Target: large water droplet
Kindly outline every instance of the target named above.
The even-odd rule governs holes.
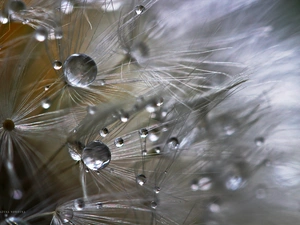
[[[143,5],[139,5],[135,7],[135,11],[137,15],[139,15],[145,11],[145,7]]]
[[[75,87],[86,87],[90,85],[95,79],[97,75],[97,66],[93,59],[90,57],[84,54],[74,54],[70,56],[69,56],[64,63],[63,68],[65,78],[67,83],[72,86]]]
[[[76,210],[80,211],[84,209],[85,205],[85,203],[83,199],[77,199],[75,200],[74,201],[74,206]]]
[[[6,119],[2,124],[3,129],[7,131],[11,131],[14,130],[15,126],[15,123],[10,119]]]
[[[146,179],[147,180],[145,175],[141,174],[136,177],[136,182],[141,186],[142,186],[146,183]]]
[[[41,26],[39,26],[35,31],[35,32],[34,36],[37,41],[42,42],[46,40],[48,36],[48,32],[46,28]]]
[[[100,136],[105,137],[106,137],[109,132],[107,128],[104,128],[100,130]]]
[[[63,0],[61,3],[61,9],[62,13],[66,14],[70,14],[72,13],[74,8],[74,3],[73,5],[72,1],[68,0]]]
[[[124,140],[121,138],[116,138],[114,142],[116,147],[122,147],[124,144]]]
[[[82,155],[82,159],[86,166],[90,169],[96,171],[100,169],[103,169],[110,163],[111,159],[111,153],[109,148],[103,143],[99,141],[95,141],[90,143],[83,149]]]
[[[54,66],[52,67],[56,70],[60,70],[62,67],[62,62],[57,60],[55,60],[52,65]]]
[[[20,12],[21,10],[25,10],[26,8],[26,6],[24,2],[19,0],[15,0],[13,1],[9,1],[8,8],[8,13],[11,14]]]

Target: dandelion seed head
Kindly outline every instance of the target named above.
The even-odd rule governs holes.
[[[95,141],[90,143],[83,149],[82,155],[82,159],[86,166],[90,169],[96,171],[102,169],[104,169],[110,163],[111,159],[111,153],[109,148],[103,143],[99,141]]]
[[[9,119],[6,119],[2,124],[3,129],[7,131],[11,131],[14,130],[15,126],[15,122],[14,124],[13,120]]]
[[[66,82],[73,87],[86,87],[90,85],[96,78],[97,74],[97,66],[94,60],[90,57],[84,54],[73,54],[68,57],[64,63],[63,67],[63,71]]]

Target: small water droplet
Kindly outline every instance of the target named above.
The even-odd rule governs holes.
[[[130,114],[126,113],[123,112],[120,116],[120,118],[121,122],[125,123],[126,122],[129,120],[129,115]]]
[[[44,89],[46,91],[48,91],[50,89],[50,85],[46,85]]]
[[[157,185],[154,189],[154,193],[157,194],[161,193],[160,192],[160,187],[157,187]]]
[[[158,141],[161,135],[161,131],[158,129],[154,129],[150,131],[148,137],[148,138],[151,142],[155,142]]]
[[[223,128],[224,132],[225,130],[226,135],[230,136],[230,135],[234,134],[236,130],[235,129],[233,126],[229,125],[225,125]]]
[[[69,208],[67,208],[63,210],[58,212],[58,214],[60,218],[63,223],[67,223],[70,222],[70,221],[73,217],[73,210]]]
[[[109,148],[103,143],[99,141],[94,141],[90,143],[83,149],[82,155],[82,159],[85,165],[90,169],[96,171],[100,169],[103,169],[110,163],[111,159],[111,153]]]
[[[169,139],[167,143],[169,149],[173,149],[174,150],[178,149],[179,145],[179,142],[177,138],[173,137]]]
[[[212,186],[212,181],[210,177],[204,177],[200,178],[198,182],[198,186],[199,190],[204,191],[210,190]]]
[[[1,12],[0,13],[0,23],[5,24],[7,24],[9,21],[8,16],[4,14]]]
[[[62,12],[62,13],[67,14],[71,14],[73,12],[74,8],[74,7],[73,3],[69,0],[64,0],[61,2],[61,6],[60,8]]]
[[[143,149],[145,150],[142,150],[142,155],[145,156],[147,155],[147,150]]]
[[[85,203],[83,199],[77,199],[75,200],[74,201],[74,206],[76,210],[80,211],[84,209],[85,205]]]
[[[87,167],[85,170],[86,173],[89,173],[89,169]]]
[[[152,113],[154,113],[157,109],[158,108],[156,103],[154,102],[147,104],[145,108],[147,112]]]
[[[160,154],[161,153],[161,149],[158,147],[157,146],[154,150],[156,154]]]
[[[198,191],[199,189],[198,180],[193,180],[191,184],[191,186],[190,186],[192,191]]]
[[[105,137],[106,137],[109,132],[107,128],[104,128],[100,130],[100,136]]]
[[[52,67],[56,70],[60,70],[62,67],[62,62],[57,60],[55,60],[52,65],[54,66]]]
[[[157,203],[154,201],[151,202],[151,207],[152,209],[156,209],[157,207]]]
[[[46,28],[41,26],[39,26],[35,31],[35,32],[34,36],[36,40],[40,42],[44,42],[47,38],[48,36],[48,32]]]
[[[49,109],[51,105],[51,100],[48,98],[44,98],[46,99],[43,99],[41,103],[42,107],[42,108],[47,109]]]
[[[90,57],[84,54],[73,54],[67,58],[63,66],[64,76],[68,84],[74,87],[86,87],[90,85],[96,78],[97,74],[97,66],[94,60]]]
[[[8,119],[5,120],[2,124],[3,129],[7,131],[11,131],[14,130],[15,126],[15,124],[12,120],[8,118]]]
[[[221,207],[221,202],[219,198],[217,197],[213,197],[210,201],[209,205],[208,203],[208,208],[211,212],[216,213],[220,212],[221,208],[220,205]]]
[[[258,137],[256,138],[255,139],[255,143],[257,147],[258,145],[258,147],[263,145],[265,140],[264,139],[263,137]]]
[[[139,5],[135,7],[135,11],[137,15],[139,15],[145,11],[145,7],[143,5]]]
[[[227,178],[229,179],[227,179],[225,184],[227,189],[230,190],[234,191],[240,189],[242,187],[243,181],[242,177],[238,175],[232,175]]]
[[[98,209],[102,209],[103,208],[103,204],[101,202],[97,202],[99,203],[96,203],[96,208]]]
[[[95,115],[97,111],[97,107],[95,106],[87,106],[87,111],[89,115]]]
[[[122,147],[124,144],[124,140],[121,138],[116,138],[114,142],[116,147]]]
[[[142,129],[140,129],[139,132],[141,138],[146,138],[148,134],[148,130],[144,128]]]
[[[24,23],[24,25],[29,23],[30,21],[27,19],[25,19],[22,23],[23,25]]]
[[[141,187],[142,186],[146,183],[146,179],[147,180],[145,175],[141,174],[137,176],[136,179],[137,185],[138,183]]]

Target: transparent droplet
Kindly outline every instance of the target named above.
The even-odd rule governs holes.
[[[161,133],[159,129],[154,129],[150,131],[148,136],[148,140],[151,140],[149,141],[154,142],[158,141],[161,135]]]
[[[198,180],[193,180],[191,184],[191,186],[190,186],[192,191],[198,191],[199,189]]]
[[[104,128],[100,130],[100,134],[102,137],[106,137],[109,132],[107,128]]]
[[[87,111],[89,115],[95,115],[97,111],[97,107],[95,106],[87,106]]]
[[[10,14],[17,13],[21,11],[26,9],[26,6],[24,2],[19,0],[15,0],[13,1],[9,1],[8,8],[8,13]]]
[[[83,149],[82,155],[82,159],[85,165],[90,169],[96,171],[100,169],[103,169],[110,163],[111,159],[111,153],[109,148],[103,143],[99,141],[95,141],[90,143]]]
[[[86,87],[90,85],[95,79],[97,75],[97,66],[93,59],[90,57],[84,54],[73,54],[66,59],[63,66],[64,76],[68,84],[74,87]]]
[[[156,105],[159,107],[162,105],[163,105],[164,99],[163,98],[159,98],[157,101]]]
[[[74,9],[74,5],[72,1],[68,0],[63,0],[61,1],[61,5],[60,9],[61,7],[61,12],[65,14],[70,14],[72,13]]]
[[[85,203],[83,199],[77,199],[75,200],[74,201],[74,206],[76,210],[80,211],[84,209],[85,205]]]
[[[8,16],[4,14],[1,12],[0,13],[0,23],[5,24],[7,24],[9,21]]]
[[[264,139],[263,137],[258,137],[256,138],[255,139],[255,143],[257,147],[258,145],[258,147],[263,145],[265,140]]]
[[[58,214],[60,218],[63,223],[67,223],[70,222],[73,217],[73,210],[69,208],[65,208],[67,209],[60,210]]]
[[[14,189],[12,192],[12,198],[16,200],[20,200],[23,196],[23,192],[22,191],[18,189]]]
[[[201,178],[200,178],[198,182],[198,186],[199,190],[204,191],[210,190],[212,186],[212,182],[211,178],[207,177],[203,177]]]
[[[152,201],[151,204],[150,204],[152,209],[156,209],[157,207],[157,203],[154,201]]]
[[[211,212],[216,213],[220,212],[221,208],[220,199],[217,197],[213,197],[210,201],[209,205],[208,203],[208,208]]]
[[[22,23],[23,25],[24,23],[24,25],[29,23],[30,21],[27,19],[25,19]]]
[[[20,218],[16,217],[10,217],[8,218],[7,218],[3,221],[0,223],[0,225],[29,225],[29,223],[28,223],[24,220]]]
[[[227,189],[230,190],[234,191],[240,189],[242,187],[243,181],[242,177],[238,175],[231,175],[233,176],[229,176],[228,179],[227,179],[225,184]]]
[[[50,85],[46,85],[44,89],[46,91],[48,91],[50,89]]]
[[[35,31],[35,32],[34,36],[36,40],[40,42],[44,42],[47,38],[48,36],[48,32],[46,28],[41,26],[39,26]]]
[[[255,197],[258,199],[264,199],[266,197],[267,193],[267,189],[264,185],[260,185],[256,188],[255,193]]]
[[[56,70],[60,70],[62,67],[62,62],[57,60],[55,60],[52,65],[54,66],[52,67]]]
[[[73,150],[73,149],[69,147],[69,149],[68,150],[70,155],[72,159],[76,161],[80,161],[81,159],[81,155]]]
[[[121,122],[125,123],[126,122],[129,120],[129,114],[127,113],[122,113],[120,116],[120,118]]]
[[[142,155],[145,156],[147,155],[147,150],[143,149],[145,150],[142,150]]]
[[[13,122],[12,120],[8,118],[8,119],[5,120],[2,124],[3,129],[7,131],[11,131],[14,130],[15,126],[14,120]]]
[[[160,192],[160,187],[155,187],[154,189],[154,193],[157,194],[161,193]]]
[[[86,173],[89,173],[89,169],[87,167],[85,170]]]
[[[135,11],[137,15],[139,15],[145,11],[145,7],[143,5],[139,5],[135,7]]]
[[[98,209],[102,209],[103,208],[103,204],[101,202],[97,202],[99,203],[96,203],[96,208]]]
[[[148,134],[148,130],[144,128],[142,129],[140,129],[139,132],[141,138],[146,138]]]
[[[223,128],[223,129],[227,136],[228,135],[229,136],[235,133],[236,130],[234,129],[236,128],[230,125],[225,125]]]
[[[147,104],[145,108],[147,112],[152,113],[154,113],[158,108],[157,104],[154,102]]]
[[[138,183],[141,187],[142,186],[146,183],[146,179],[147,180],[145,175],[141,174],[137,176],[136,179],[137,185]]]
[[[46,98],[42,100],[41,104],[44,109],[49,109],[51,105],[51,100],[48,98]]]
[[[124,144],[124,140],[121,138],[116,138],[114,142],[116,147],[122,147]]]
[[[169,139],[167,143],[169,149],[173,149],[174,150],[178,149],[179,145],[179,142],[177,138],[173,137]]]

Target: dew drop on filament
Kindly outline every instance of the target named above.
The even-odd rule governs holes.
[[[56,70],[60,70],[62,67],[62,62],[57,60],[55,60],[52,65],[54,66],[52,67]]]
[[[138,183],[141,187],[142,186],[146,183],[146,179],[147,180],[145,175],[141,174],[137,176],[136,179],[137,185]]]
[[[90,57],[84,54],[73,54],[68,57],[64,63],[63,68],[64,75],[66,82],[70,85],[74,87],[86,87],[90,85],[96,78],[97,74],[97,66],[94,60]]]
[[[109,148],[103,143],[99,141],[95,141],[90,143],[83,149],[82,155],[82,159],[85,165],[90,169],[96,171],[102,169],[103,169],[110,163],[111,159],[111,153]]]
[[[142,129],[140,129],[139,132],[141,138],[146,138],[148,134],[148,130],[144,128]]]
[[[74,201],[74,206],[76,210],[80,211],[84,209],[85,205],[85,203],[83,199],[77,199],[75,200]]]
[[[175,150],[178,149],[179,145],[179,142],[177,138],[173,137],[169,139],[167,143],[169,149]]]
[[[51,105],[51,100],[48,98],[44,98],[46,99],[43,99],[41,103],[42,107],[42,108],[47,109],[49,109]]]
[[[63,0],[61,3],[61,9],[62,13],[67,14],[71,14],[73,12],[74,6],[72,2],[73,1],[67,0]]]
[[[67,209],[64,209],[60,211],[59,212],[58,214],[60,218],[63,223],[67,223],[70,222],[70,221],[73,217],[73,210],[69,208],[65,208]]]
[[[135,11],[137,15],[139,15],[145,11],[145,7],[143,5],[139,5],[135,7]]]
[[[106,137],[109,132],[107,128],[104,128],[100,130],[100,136],[105,137]]]
[[[124,144],[124,140],[121,138],[116,138],[114,142],[116,147],[122,147]]]
[[[39,27],[35,30],[35,32],[34,36],[37,41],[42,42],[43,42],[47,39],[48,35],[47,29],[44,27],[41,26]]]
[[[256,139],[255,137],[255,142],[256,146],[260,147],[261,146],[264,144],[264,138],[262,137],[257,137]]]

